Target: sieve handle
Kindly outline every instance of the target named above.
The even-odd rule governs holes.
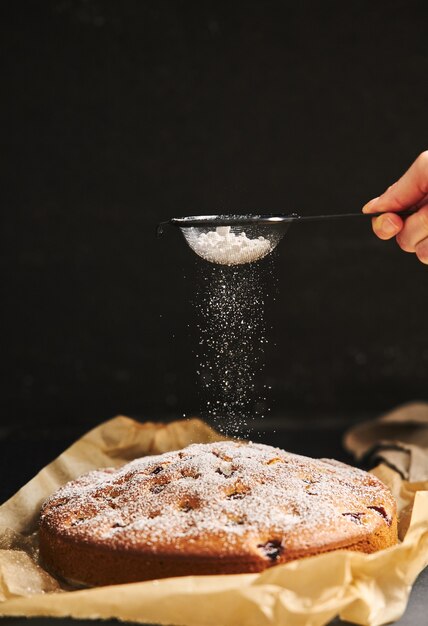
[[[157,226],[156,233],[159,238],[164,232],[166,227],[171,225],[182,229],[191,228],[227,226],[267,226],[271,227],[282,226],[288,227],[292,222],[309,221],[334,220],[345,218],[366,217],[372,218],[380,216],[382,213],[367,214],[359,212],[355,213],[324,215],[311,215],[307,216],[294,213],[285,214],[245,215],[204,215],[188,217],[174,218],[160,222]],[[396,212],[396,214],[405,217],[415,213],[418,209],[414,207],[403,211]]]
[[[310,221],[329,220],[347,218],[360,217],[373,218],[378,217],[386,213],[365,213],[359,212],[357,213],[336,214],[330,215],[316,215],[308,216],[294,215],[294,219],[297,221]],[[417,207],[401,211],[392,212],[402,217],[406,217],[412,215],[418,211]]]

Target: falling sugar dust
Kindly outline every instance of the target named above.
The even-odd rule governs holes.
[[[268,286],[272,286],[271,261],[235,266],[224,266],[205,263],[200,265],[199,281],[201,286],[193,300],[197,310],[199,338],[197,353],[198,371],[202,403],[202,416],[212,420],[217,428],[226,435],[246,435],[250,430],[250,421],[263,416],[266,411],[266,385],[258,384],[264,365],[265,347],[268,341],[265,317],[265,302],[271,295]]]

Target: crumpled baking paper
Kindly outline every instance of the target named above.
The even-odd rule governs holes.
[[[400,535],[402,542],[395,546],[371,555],[347,551],[337,551],[273,567],[260,574],[184,577],[97,588],[74,590],[66,587],[44,571],[38,562],[37,543],[37,518],[42,501],[65,482],[97,467],[118,466],[138,456],[160,453],[185,446],[192,442],[209,442],[224,438],[197,419],[162,425],[150,423],[142,424],[125,417],[117,417],[90,431],[38,474],[14,496],[0,507],[0,616],[44,616],[86,618],[113,618],[143,623],[184,626],[322,626],[338,615],[345,620],[363,625],[374,626],[397,620],[404,612],[412,584],[417,576],[428,563],[428,481],[416,483],[406,482],[388,466],[381,465],[373,472],[389,485],[397,499],[402,516],[400,523]]]

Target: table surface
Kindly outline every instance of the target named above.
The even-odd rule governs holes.
[[[0,502],[4,501],[84,432],[84,428],[63,427],[55,430],[47,429],[3,429],[0,433],[0,471],[2,476],[7,476],[9,480],[0,482]],[[288,419],[266,421],[262,423],[254,423],[250,435],[253,440],[271,444],[298,453],[316,457],[331,457],[347,462],[353,461],[342,448],[341,441],[344,432],[349,425],[349,421],[332,419],[315,420],[310,418],[302,419]],[[428,567],[419,577],[413,588],[406,612],[396,624],[403,626],[426,626],[428,622]],[[29,626],[40,626],[47,624],[54,626],[74,626],[76,621],[69,619],[32,618]],[[25,618],[0,618],[0,626],[28,626],[29,620]],[[94,620],[78,620],[82,626],[94,626]],[[98,623],[108,626],[120,623],[115,620],[106,620]],[[337,626],[348,623],[337,619],[331,622],[331,626]]]

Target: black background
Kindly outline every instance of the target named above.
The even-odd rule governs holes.
[[[283,2],[203,1],[197,2],[59,0],[42,2],[5,1],[0,6],[4,66],[1,76],[2,138],[1,174],[3,317],[1,418],[4,424],[60,427],[67,423],[90,425],[120,412],[152,419],[198,412],[192,297],[200,285],[197,276],[199,263],[176,231],[157,241],[154,235],[156,221],[177,215],[245,210],[314,213],[359,211],[362,205],[393,182],[428,144],[428,11],[426,2]],[[281,244],[275,263],[275,280],[267,274],[278,294],[267,311],[272,336],[262,382],[272,385],[269,401],[276,415],[344,416],[381,411],[411,399],[428,399],[427,268],[394,244],[377,241],[366,218],[353,221],[294,226]]]

